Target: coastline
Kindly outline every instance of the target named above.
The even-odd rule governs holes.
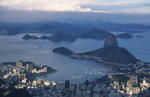
[[[50,69],[46,72],[45,72],[38,74],[31,74],[36,77],[43,76],[55,73],[58,71],[54,69],[55,70],[50,70]]]

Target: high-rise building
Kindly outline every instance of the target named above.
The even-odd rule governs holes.
[[[25,73],[23,74],[18,74],[19,81],[20,80],[24,80],[26,78],[26,74]]]
[[[32,64],[26,64],[26,72],[32,72]]]
[[[71,81],[67,80],[65,82],[65,88],[69,88],[70,86],[70,82]]]
[[[16,62],[16,66],[18,67],[23,66],[23,63],[19,61],[20,62]]]

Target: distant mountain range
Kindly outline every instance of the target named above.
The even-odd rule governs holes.
[[[150,30],[150,25],[136,24],[135,23],[127,24],[114,23],[108,22],[109,23],[98,22],[98,23],[94,25],[97,27],[99,27],[109,31],[123,32],[136,33],[145,31]]]
[[[95,25],[88,24],[84,25],[86,24],[69,23],[65,23],[57,22],[53,21],[55,22],[49,22],[35,23],[23,24],[15,23],[0,23],[0,34],[3,35],[13,35],[25,33],[37,33],[48,34],[52,34],[52,37],[45,37],[45,36],[40,39],[47,39],[55,41],[73,41],[77,39],[77,38],[88,39],[93,39],[102,40],[106,38],[106,36],[110,34],[109,30],[110,31],[121,32],[128,32],[128,35],[126,34],[119,35],[118,38],[122,38],[126,39],[128,38],[132,38],[132,36],[129,36],[129,34],[142,32],[150,30],[150,25],[134,24],[125,24],[107,23],[100,22],[93,24]],[[32,37],[28,38],[29,39]]]
[[[29,30],[31,32],[48,33],[63,32],[74,32],[78,33],[87,31],[91,29],[92,28],[97,28],[106,30],[110,31],[123,32],[138,32],[150,30],[150,25],[136,24],[124,24],[114,23],[108,22],[110,23],[98,22],[93,23],[95,24],[86,23],[86,24],[73,22],[71,23],[65,23],[53,21],[49,22],[45,22],[33,23],[0,23],[0,30],[1,34],[4,30],[9,31],[8,33],[12,33],[17,34],[13,31],[22,31],[19,33],[25,32],[23,33],[28,32],[29,34]],[[13,32],[10,32],[11,31]]]

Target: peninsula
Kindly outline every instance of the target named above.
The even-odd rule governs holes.
[[[70,58],[84,60],[94,60],[101,63],[115,65],[133,64],[137,63],[139,60],[134,56],[125,48],[119,47],[118,42],[116,38],[113,34],[109,34],[111,35],[108,35],[105,41],[104,46],[105,47],[96,50],[83,53],[73,53],[70,55],[69,56]],[[69,50],[69,51],[73,52],[70,50]],[[61,52],[60,54],[62,54]]]

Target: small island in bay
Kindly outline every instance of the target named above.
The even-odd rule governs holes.
[[[134,37],[130,34],[126,33],[123,33],[115,36],[118,38],[125,39],[130,39]]]
[[[144,36],[138,35],[135,37],[140,38],[144,38]]]
[[[39,37],[32,35],[27,34],[22,37],[22,39],[27,40],[34,40],[38,39],[45,40],[49,40],[57,42],[59,42],[63,41],[68,42],[69,41],[70,42],[74,42],[77,38],[71,33],[63,33],[59,32],[61,33],[55,33],[51,36],[47,36],[43,35],[44,36]]]
[[[54,54],[55,53],[58,53],[64,55],[68,55],[66,56],[74,54],[73,51],[70,50],[65,47],[60,47],[53,49]]]
[[[26,34],[26,35],[23,36],[22,39],[27,40],[35,39],[39,39],[39,37],[31,35]]]

